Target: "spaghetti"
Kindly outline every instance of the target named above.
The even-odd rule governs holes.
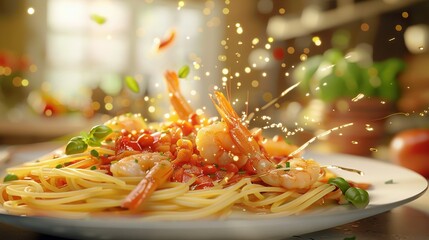
[[[114,177],[99,170],[73,168],[69,166],[62,168],[49,167],[53,159],[48,159],[37,162],[38,167],[32,166],[36,163],[27,163],[22,166],[8,169],[8,172],[21,173],[26,173],[25,179],[6,182],[0,185],[1,196],[0,200],[5,210],[12,214],[23,215],[48,215],[66,217],[83,217],[103,212],[127,214],[136,214],[136,212],[121,208],[122,201],[141,180],[141,177]],[[281,187],[273,187],[251,182],[251,178],[244,178],[229,186],[216,185],[210,188],[190,190],[195,178],[186,183],[170,182],[164,184],[154,192],[139,212],[144,218],[162,220],[187,220],[228,216],[235,207],[252,210],[258,213],[256,217],[285,216],[299,213],[310,206],[319,202],[322,198],[335,190],[335,186],[320,182],[304,193],[285,189]],[[57,162],[75,159],[71,157],[64,157],[56,158]]]

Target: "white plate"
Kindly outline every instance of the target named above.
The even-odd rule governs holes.
[[[337,206],[300,215],[273,219],[258,220],[242,218],[223,220],[210,220],[167,222],[150,222],[132,218],[91,218],[79,220],[43,217],[30,217],[9,215],[0,209],[0,221],[33,230],[42,233],[71,238],[126,239],[280,239],[330,228],[378,214],[409,202],[421,196],[429,186],[426,179],[410,170],[391,164],[372,159],[348,155],[332,155],[309,153],[306,157],[312,157],[323,165],[337,165],[357,169],[364,171],[365,175],[361,176],[354,173],[342,171],[335,171],[340,175],[353,181],[371,183],[374,187],[369,191],[370,197],[370,205],[364,209],[355,209],[351,207]],[[393,184],[385,184],[392,179]]]

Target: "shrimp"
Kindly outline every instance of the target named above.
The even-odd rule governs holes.
[[[170,99],[170,102],[180,119],[184,120],[188,120],[195,113],[194,110],[190,105],[182,94],[180,89],[179,80],[179,79],[176,73],[172,71],[167,71],[164,76],[166,81]]]
[[[227,124],[224,122],[218,122],[204,127],[199,130],[195,139],[196,146],[201,156],[205,159],[207,163],[212,164],[216,164],[220,166],[226,165],[232,162],[239,168],[245,165],[248,159],[248,155],[243,155],[239,148],[236,147],[234,141],[231,137]]]
[[[219,92],[215,92],[212,99],[217,110],[222,118],[222,122],[206,126],[200,129],[197,134],[196,141],[197,148],[206,161],[225,164],[226,162],[233,163],[240,168],[250,161],[258,176],[267,184],[273,186],[280,186],[289,189],[300,189],[309,188],[312,184],[316,182],[320,174],[320,167],[314,160],[305,160],[301,158],[295,158],[289,161],[290,166],[281,170],[277,169],[277,164],[269,160],[268,156],[264,154],[263,149],[258,143],[252,135],[250,131],[241,121],[239,117],[223,94]]]
[[[283,187],[287,189],[303,189],[308,188],[319,179],[320,175],[320,166],[313,160],[305,160],[301,158],[294,158],[288,161],[289,165],[286,167],[281,167],[278,169],[273,169],[273,164],[268,163],[265,159],[257,163],[255,167],[257,172],[261,174],[261,179],[266,183],[272,186],[279,186]]]
[[[151,195],[156,189],[170,178],[173,172],[173,168],[171,162],[169,161],[170,157],[166,154],[162,154],[158,152],[144,152],[142,153],[126,157],[111,165],[110,170],[115,177],[133,176],[131,177],[139,176],[143,176],[143,178],[140,182],[126,198],[122,203],[122,207],[133,210],[139,208]]]

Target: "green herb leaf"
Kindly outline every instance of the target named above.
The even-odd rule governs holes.
[[[83,137],[79,136],[75,137],[73,137],[67,144],[65,152],[68,155],[72,154],[81,153],[85,151],[87,149],[88,145],[85,141]]]
[[[112,129],[104,125],[99,125],[92,128],[89,133],[83,132],[82,131],[81,136],[78,136],[71,138],[66,147],[65,153],[68,155],[72,154],[81,153],[85,151],[88,147],[88,145],[91,146],[101,146],[101,141],[103,141],[111,132],[112,134]]]
[[[8,174],[4,177],[3,182],[14,181],[12,180],[17,180],[19,179],[17,175],[13,174]]]
[[[92,166],[91,165],[90,170],[96,170],[98,168],[96,166]]]
[[[353,187],[351,187],[346,191],[345,196],[346,200],[352,203],[355,207],[360,208],[365,208],[369,203],[369,196],[368,192],[362,189]]]
[[[178,72],[178,77],[181,78],[186,78],[188,75],[190,71],[190,67],[188,65],[184,65],[186,66],[181,67]]]
[[[61,164],[59,164],[54,167],[58,169],[63,167],[63,165]]]
[[[90,17],[92,21],[93,20],[96,23],[100,25],[104,24],[107,20],[106,17],[96,14],[92,14]]]
[[[86,139],[87,144],[90,146],[97,147],[97,146],[101,146],[101,140],[98,140],[93,137]]]
[[[393,184],[394,183],[393,179],[389,179],[391,180],[385,181],[385,184]]]
[[[341,190],[344,195],[349,188],[350,188],[350,185],[344,178],[338,177],[334,178],[330,178],[328,181],[328,183],[333,185],[341,189]]]
[[[94,149],[93,148],[90,152],[91,155],[97,158],[99,157],[99,152]]]
[[[137,82],[132,76],[126,76],[125,79],[126,86],[132,91],[136,93],[138,93],[140,90],[139,84]]]
[[[95,141],[100,141],[104,139],[106,137],[111,133],[112,133],[112,129],[104,125],[100,125],[93,127],[90,131],[90,137],[93,137]]]

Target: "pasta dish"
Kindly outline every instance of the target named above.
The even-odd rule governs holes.
[[[153,220],[188,220],[208,218],[223,219],[235,211],[251,212],[254,217],[269,217],[294,215],[313,207],[324,206],[330,203],[350,204],[360,208],[366,207],[369,201],[368,193],[363,189],[333,174],[315,160],[302,158],[300,149],[288,143],[281,137],[266,138],[260,129],[248,129],[248,122],[237,114],[228,100],[221,92],[215,92],[210,97],[221,118],[208,118],[195,112],[180,92],[177,73],[168,71],[165,75],[171,103],[177,116],[161,123],[148,123],[138,114],[127,114],[118,116],[101,125],[93,127],[88,133],[72,138],[64,148],[39,159],[8,169],[0,186],[0,203],[8,213],[20,215],[45,215],[78,218],[108,214],[113,215],[131,215]]]

